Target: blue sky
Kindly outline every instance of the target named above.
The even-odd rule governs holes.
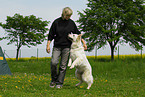
[[[87,0],[77,0],[77,3],[76,0],[0,0],[1,4],[0,11],[1,14],[0,21],[4,21],[6,17],[6,16],[10,15],[8,16],[13,16],[15,13],[19,13],[23,15],[30,15],[32,14],[37,16],[38,17],[43,17],[41,18],[46,19],[52,21],[57,17],[59,17],[61,14],[61,12],[63,8],[68,6],[69,7],[73,9],[74,13],[72,17],[72,19],[76,20],[78,19],[77,10],[80,11],[81,11],[86,8],[86,6]]]
[[[79,16],[77,11],[79,11],[83,12],[83,10],[87,8],[87,0],[0,0],[0,22],[5,23],[6,17],[8,16],[12,16],[16,13],[18,13],[24,16],[28,16],[33,14],[34,15],[38,17],[41,17],[43,21],[44,20],[50,21],[48,28],[50,27],[53,20],[61,16],[62,9],[65,7],[69,7],[73,10],[73,14],[71,18],[72,19],[75,21],[79,19]],[[140,52],[135,52],[135,50],[130,48],[127,44],[126,45],[120,46],[120,50],[121,50],[120,54],[135,54]],[[9,45],[7,45],[8,40],[2,40],[4,41],[0,41],[0,44],[3,49],[10,50],[16,50],[16,46],[13,45],[15,44]],[[107,46],[103,48],[98,51],[98,55],[110,55],[110,48],[107,44]],[[46,43],[48,42],[46,41],[41,45],[36,46],[38,47],[31,47],[31,49],[39,48],[44,49],[46,48]],[[0,37],[3,36],[5,36],[5,32],[0,26]],[[29,49],[28,47],[24,47],[23,45],[22,49]],[[92,55],[91,53],[87,53],[87,54]]]

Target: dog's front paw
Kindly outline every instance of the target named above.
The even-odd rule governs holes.
[[[74,67],[75,66],[71,66],[70,69],[73,69]]]
[[[69,68],[71,65],[72,64],[68,64]]]

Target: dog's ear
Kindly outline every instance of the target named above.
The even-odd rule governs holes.
[[[81,38],[82,34],[79,34],[77,38],[77,40],[81,40]]]

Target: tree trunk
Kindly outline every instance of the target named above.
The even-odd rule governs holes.
[[[18,61],[19,53],[20,47],[18,47],[17,50],[16,57],[16,61]]]
[[[115,47],[111,46],[111,61],[114,61],[114,48]]]
[[[114,61],[114,49],[115,47],[112,42],[109,42],[109,43],[111,50],[111,61]]]

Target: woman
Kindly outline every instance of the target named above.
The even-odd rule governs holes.
[[[55,20],[54,21],[51,26],[48,37],[47,48],[46,47],[47,53],[50,53],[50,44],[53,39],[54,39],[54,43],[52,55],[51,62],[51,80],[50,87],[54,88],[56,84],[56,88],[62,88],[65,76],[67,65],[69,57],[70,48],[71,46],[71,42],[68,38],[68,34],[72,33],[76,34],[80,34],[80,32],[77,28],[76,25],[73,20],[70,19],[71,16],[73,12],[69,7],[65,7],[62,12],[62,16],[58,18]],[[59,73],[57,70],[57,64],[59,63],[59,59],[61,58],[59,69]],[[83,39],[82,40],[82,44],[83,42],[84,48],[86,51],[87,47]]]

